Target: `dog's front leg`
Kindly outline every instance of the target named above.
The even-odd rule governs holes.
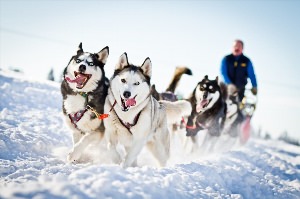
[[[128,168],[126,167],[132,166],[132,164],[136,162],[137,157],[141,151],[143,147],[145,144],[146,143],[140,140],[133,142],[131,147],[129,149],[128,147],[126,158],[125,156],[125,160],[122,165],[123,168]]]
[[[101,141],[103,137],[103,135],[99,132],[91,132],[93,133],[88,133],[83,136],[74,146],[72,150],[68,155],[67,158],[68,162],[74,162],[78,161],[82,153],[89,144],[95,141]]]

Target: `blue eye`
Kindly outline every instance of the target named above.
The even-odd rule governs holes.
[[[76,59],[76,63],[79,63],[83,60],[78,59]]]

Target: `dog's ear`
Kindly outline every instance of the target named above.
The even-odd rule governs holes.
[[[215,79],[218,84],[218,76],[216,76],[216,79]]]
[[[127,54],[125,51],[120,57],[118,63],[116,65],[115,70],[122,69],[126,66],[127,66],[129,65],[128,60]]]
[[[141,67],[145,75],[149,76],[150,78],[152,74],[152,65],[151,61],[149,57],[147,57],[143,63]]]
[[[205,74],[204,79],[208,80],[208,75],[206,75]]]
[[[82,44],[82,42],[81,42],[78,47],[77,54],[83,53]]]
[[[107,46],[102,49],[102,50],[97,53],[98,55],[98,60],[100,61],[104,64],[106,64],[107,59],[109,54],[109,47]]]

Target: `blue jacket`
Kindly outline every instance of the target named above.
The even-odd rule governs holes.
[[[245,88],[245,87],[247,83],[247,78],[249,77],[251,81],[252,87],[257,87],[257,83],[256,78],[251,60],[247,57],[243,55],[243,54],[237,57],[236,57],[232,54],[231,54],[224,57],[221,64],[221,73],[226,84],[233,84],[238,88]]]

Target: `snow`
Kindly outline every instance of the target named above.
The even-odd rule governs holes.
[[[267,141],[251,138],[246,145],[227,152],[205,155],[184,156],[174,153],[167,167],[161,168],[155,167],[152,160],[146,150],[142,152],[138,167],[124,169],[117,165],[97,161],[92,163],[70,164],[66,162],[66,157],[72,146],[71,135],[63,120],[61,107],[62,101],[59,83],[35,81],[16,74],[0,71],[0,198],[132,198],[136,199],[143,198],[147,199],[154,198],[233,198],[237,199],[248,198],[300,198],[300,147],[274,140]]]

